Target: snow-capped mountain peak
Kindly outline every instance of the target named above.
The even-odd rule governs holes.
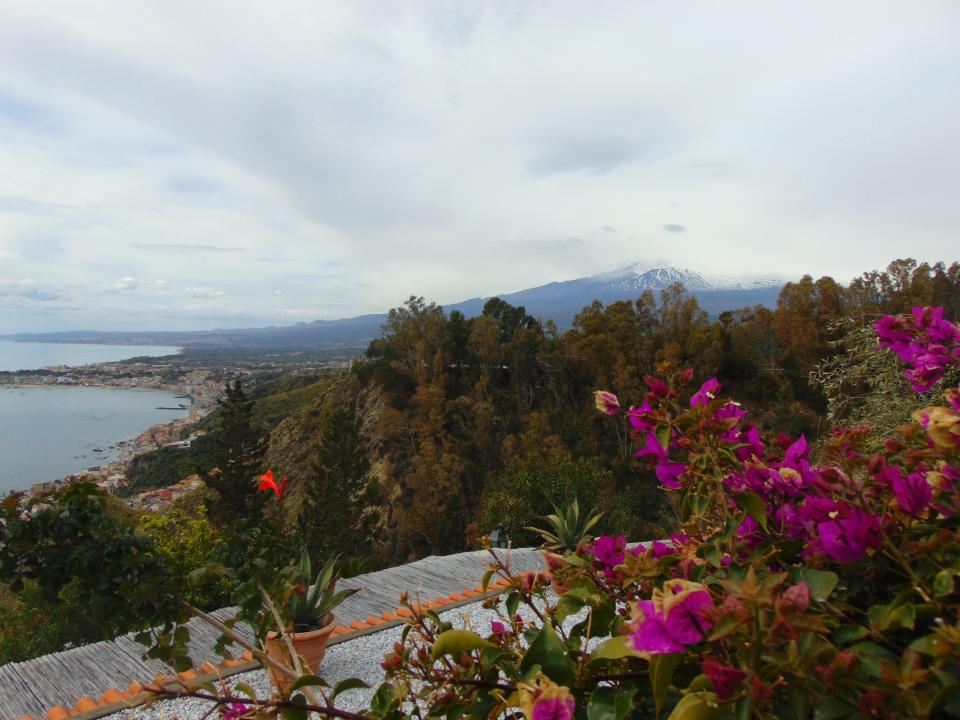
[[[706,275],[696,271],[667,265],[648,266],[641,263],[635,263],[618,270],[593,276],[593,280],[613,288],[638,292],[645,290],[660,290],[678,282],[691,291],[707,292],[718,290],[738,290],[777,287],[783,286],[783,280],[770,276],[758,276],[737,278],[719,275]]]

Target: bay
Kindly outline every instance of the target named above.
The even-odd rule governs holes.
[[[11,490],[27,490],[32,483],[55,480],[95,465],[107,465],[119,456],[119,449],[113,446],[119,441],[132,439],[152,425],[169,422],[185,415],[187,410],[163,410],[158,408],[174,408],[188,401],[170,392],[133,389],[56,386],[0,386],[0,496]]]
[[[95,363],[116,361],[141,356],[163,356],[177,353],[180,348],[172,346],[79,344],[59,343],[26,343],[0,340],[0,371],[14,371],[32,370],[59,365],[75,366]]]

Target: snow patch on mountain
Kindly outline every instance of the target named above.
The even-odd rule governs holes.
[[[661,290],[678,282],[691,291],[744,290],[779,287],[785,284],[783,280],[774,276],[734,277],[718,275],[706,275],[693,270],[661,265],[650,267],[637,263],[614,271],[593,276],[589,279],[613,289],[635,292],[641,292],[645,290]]]

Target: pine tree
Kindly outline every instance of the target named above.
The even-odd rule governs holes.
[[[261,470],[261,464],[266,448],[265,440],[253,423],[252,417],[254,401],[246,395],[238,379],[231,386],[228,382],[224,397],[220,402],[220,428],[216,438],[215,455],[218,472],[209,473],[207,484],[219,494],[219,498],[211,504],[210,515],[219,525],[236,524],[243,525],[257,517],[264,499],[257,490],[257,477]]]

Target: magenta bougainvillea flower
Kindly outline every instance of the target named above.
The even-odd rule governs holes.
[[[710,681],[719,700],[725,701],[731,698],[742,684],[747,675],[745,671],[724,664],[712,658],[707,658],[701,662],[700,666],[703,673]]]
[[[634,611],[634,619],[628,639],[628,644],[634,651],[654,654],[670,654],[682,651],[688,646],[702,641],[707,631],[713,626],[708,613],[714,606],[711,596],[703,585],[681,579],[673,579],[666,582],[662,591],[654,590],[653,599],[637,601]]]
[[[705,381],[700,388],[690,399],[690,404],[691,408],[707,405],[716,398],[716,395],[722,387],[715,377]]]
[[[670,389],[668,385],[658,378],[649,375],[645,375],[644,380],[653,396],[658,399],[664,399],[670,395]]]
[[[887,466],[878,473],[877,477],[889,484],[900,507],[906,512],[912,515],[921,515],[932,503],[933,490],[927,479],[925,471],[920,470],[908,475],[898,466]]]
[[[600,536],[595,539],[590,548],[597,562],[605,567],[612,568],[623,563],[625,556],[626,541],[624,536],[619,535],[617,536]]]
[[[598,390],[594,392],[595,405],[599,411],[609,415],[618,415],[621,409],[618,399],[616,395],[607,391],[602,391]]]
[[[518,702],[527,720],[573,720],[575,709],[575,701],[568,687],[558,685],[547,677],[543,673],[538,671],[533,684],[523,683],[518,684]]]
[[[575,702],[572,696],[565,697],[542,697],[535,700],[533,705],[532,720],[572,720],[574,716]]]
[[[910,316],[885,316],[878,321],[875,326],[880,346],[891,350],[908,366],[904,373],[917,393],[929,391],[933,385],[942,378],[947,368],[960,365],[960,329],[953,323],[943,319],[943,308],[914,307]]]
[[[231,703],[224,706],[221,716],[224,720],[237,720],[251,714],[251,709],[242,703]]]
[[[659,462],[656,468],[656,476],[658,480],[665,488],[675,490],[680,489],[684,486],[679,479],[686,469],[686,465],[682,463],[664,462]]]
[[[819,523],[817,527],[820,542],[814,547],[830,557],[842,563],[851,563],[863,559],[869,550],[879,548],[882,544],[882,531],[879,519],[861,508],[847,506],[845,515],[826,522]]]
[[[647,432],[651,430],[655,427],[655,422],[651,416],[653,411],[649,403],[645,402],[640,407],[631,407],[627,414],[630,422],[633,428],[640,432]]]

